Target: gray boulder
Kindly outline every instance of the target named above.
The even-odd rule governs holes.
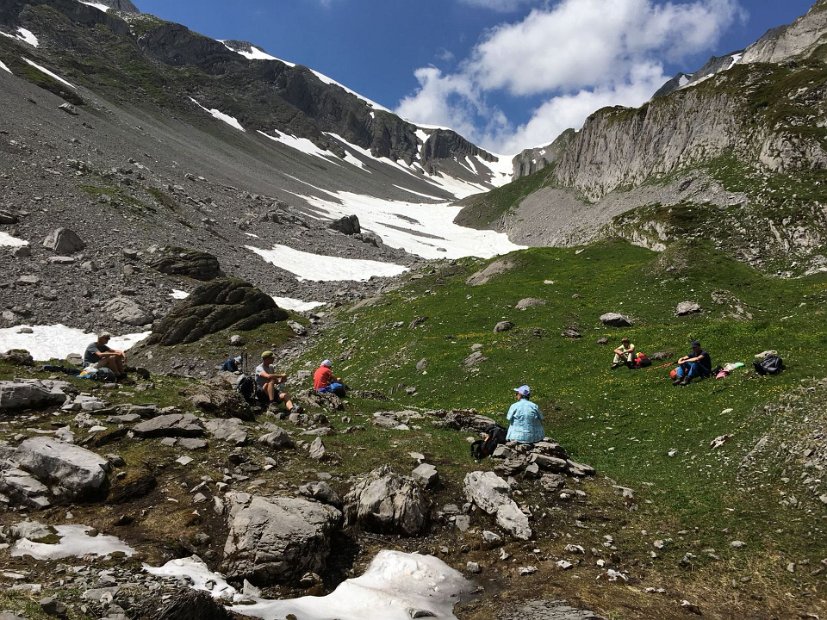
[[[256,586],[263,586],[296,581],[308,572],[322,573],[330,550],[330,535],[341,525],[342,513],[331,506],[300,498],[278,497],[268,498],[240,493],[229,493],[226,498],[229,509],[228,522],[228,534],[224,548],[223,570],[230,579],[239,580],[246,579]]]
[[[134,434],[140,437],[198,437],[204,435],[205,429],[201,421],[192,414],[164,414],[142,422],[133,427]]]
[[[335,507],[341,509],[342,505],[342,500],[327,482],[322,481],[318,481],[303,485],[298,489],[299,493],[304,496],[314,499],[318,501]]]
[[[425,488],[432,488],[439,482],[439,476],[436,467],[430,464],[422,463],[413,470],[411,476],[415,480]]]
[[[225,419],[208,419],[205,424],[207,430],[213,438],[239,446],[246,444],[248,439],[247,432],[243,425],[242,421],[236,418],[229,418]]]
[[[628,327],[634,325],[631,319],[622,314],[614,312],[609,312],[600,316],[600,321],[605,325],[615,327]]]
[[[519,300],[515,307],[518,310],[526,310],[527,308],[541,306],[546,305],[547,302],[545,300],[534,298],[526,298]]]
[[[48,487],[39,481],[30,474],[20,469],[13,462],[0,462],[0,495],[4,495],[14,504],[33,509],[44,509],[51,505],[51,494]]]
[[[30,473],[41,482],[49,486],[53,494],[61,499],[74,500],[89,500],[98,499],[106,495],[109,485],[108,474],[111,468],[108,461],[95,453],[75,445],[61,442],[53,438],[35,437],[23,441],[14,453],[14,459],[22,469]]]
[[[345,216],[330,223],[328,227],[346,235],[352,235],[360,233],[361,229],[357,215],[351,215],[349,216]]]
[[[529,540],[533,534],[527,517],[512,500],[499,506],[496,511],[496,520],[499,526],[516,538],[520,540]]]
[[[85,248],[85,242],[72,230],[65,228],[58,228],[49,234],[43,242],[43,246],[54,251],[56,254],[67,255],[77,252]]]
[[[675,311],[675,316],[684,316],[692,314],[700,313],[702,310],[701,306],[697,302],[691,301],[683,301],[678,304]]]
[[[466,498],[486,513],[496,515],[497,523],[516,538],[526,540],[533,536],[527,517],[510,497],[510,488],[507,482],[493,472],[474,471],[466,475],[464,481]]]
[[[218,259],[213,255],[203,251],[172,246],[174,247],[165,247],[160,250],[160,255],[151,262],[150,266],[160,272],[169,275],[185,276],[202,281],[208,281],[223,276]]]
[[[344,498],[346,524],[357,524],[370,531],[401,534],[407,536],[414,536],[420,534],[427,524],[428,506],[420,488],[411,477],[397,475],[386,465],[371,472],[356,483]]]
[[[265,323],[281,321],[287,319],[288,313],[277,306],[271,297],[249,283],[236,278],[218,278],[196,288],[188,298],[177,303],[171,312],[159,322],[147,340],[148,345],[157,344],[168,345],[195,342],[205,335],[229,328],[241,331],[253,329]]]
[[[153,315],[148,311],[144,309],[134,300],[128,297],[118,296],[107,301],[104,305],[103,310],[113,319],[119,322],[135,326],[142,326],[153,322]]]
[[[270,432],[258,438],[258,442],[272,449],[290,449],[296,447],[288,432],[279,427],[275,427]]]
[[[494,332],[497,333],[508,331],[512,329],[515,325],[510,321],[501,321],[496,324],[494,328]]]
[[[67,398],[60,387],[52,383],[33,380],[34,381],[0,381],[0,411],[7,411],[45,407],[62,404]]]

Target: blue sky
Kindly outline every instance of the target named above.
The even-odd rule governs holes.
[[[214,38],[247,40],[280,58],[303,64],[323,73],[414,122],[450,126],[473,141],[495,152],[514,153],[525,147],[546,144],[568,126],[578,127],[589,113],[605,105],[640,105],[676,71],[698,69],[711,55],[721,55],[748,45],[770,28],[790,22],[808,10],[811,0],[420,0],[133,0],[140,9]]]

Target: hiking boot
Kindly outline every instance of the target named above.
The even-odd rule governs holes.
[[[672,383],[675,387],[676,386],[681,384],[683,380],[682,378],[677,378],[672,381]]]
[[[610,369],[612,369],[612,370],[617,368],[621,365],[617,363],[612,363]]]
[[[141,367],[137,367],[134,372],[140,379],[145,380],[149,380],[150,378],[150,372],[145,368]]]
[[[680,385],[685,386],[690,384],[691,380],[689,377],[685,377],[681,382]]]
[[[290,413],[295,413],[299,414],[304,412],[304,408],[299,405],[295,405],[290,411]]]

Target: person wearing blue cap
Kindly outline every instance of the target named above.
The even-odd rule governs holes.
[[[545,436],[542,424],[543,416],[538,406],[530,400],[531,392],[529,385],[523,385],[514,389],[516,401],[510,407],[507,414],[507,418],[510,424],[507,433],[506,440],[522,443],[534,443],[542,440]]]
[[[676,374],[673,385],[688,385],[694,377],[706,377],[710,376],[712,368],[711,355],[701,348],[701,344],[697,339],[691,342],[692,351],[687,355],[680,358],[677,363]]]

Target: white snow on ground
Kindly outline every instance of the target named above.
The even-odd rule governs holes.
[[[80,3],[97,9],[105,13],[109,11],[111,7],[104,4],[92,2],[81,0],[79,0]]]
[[[739,53],[740,54],[735,54],[731,55],[732,61],[732,62],[728,68],[729,69],[730,69],[736,64],[740,61],[743,56],[743,54]]]
[[[0,231],[0,247],[4,246],[9,247],[17,247],[21,246],[28,245],[28,241],[16,238],[3,231]],[[5,65],[0,64],[5,68]]]
[[[190,294],[182,290],[178,289],[172,289],[170,296],[174,299],[179,300],[186,299]]]
[[[24,28],[20,27],[17,30],[18,33],[17,38],[21,40],[34,47],[39,47],[39,42],[37,37],[30,31]]]
[[[282,133],[277,130],[273,130],[273,136],[258,129],[258,133],[265,137],[307,154],[327,159],[335,156],[331,153],[322,149],[308,139],[304,138],[298,138],[292,135]]]
[[[76,87],[58,75],[47,69],[39,65],[27,58],[23,57],[23,60],[30,65],[47,75],[61,82],[74,89],[77,88]]]
[[[200,108],[219,120],[243,132],[246,131],[238,121],[237,119],[216,109],[208,109],[197,102],[193,97],[188,98]]]
[[[301,312],[308,311],[318,307],[326,305],[324,302],[309,301],[307,302],[297,299],[285,297],[272,296],[273,299],[279,307],[287,310],[291,310]]]
[[[227,44],[227,42],[223,40],[219,40],[226,48],[251,60],[277,60],[294,67],[293,63],[288,63],[259,49],[254,46],[250,46],[250,51],[240,50],[242,49],[236,49]]]
[[[309,204],[328,213],[332,219],[354,214],[358,217],[361,227],[372,231],[379,235],[386,244],[426,258],[458,258],[468,256],[487,258],[525,248],[511,242],[505,234],[487,230],[477,230],[460,226],[452,223],[462,207],[450,207],[447,203],[429,204],[390,201],[379,198],[345,192],[326,192],[332,200],[311,196],[302,196]]]
[[[435,201],[441,201],[441,199],[430,195],[424,194],[395,184],[392,186],[408,193],[412,194]]]
[[[0,329],[0,352],[5,352],[12,349],[25,349],[37,360],[62,359],[72,353],[82,354],[90,343],[96,340],[97,335],[89,333],[85,333],[81,330],[67,327],[61,324],[55,325],[23,325]],[[113,336],[109,343],[110,347],[114,349],[125,350],[148,337],[151,332],[146,332],[127,334],[120,336]],[[18,333],[21,327],[31,328],[32,333]]]
[[[0,69],[1,69],[11,74],[12,74],[12,72],[1,60],[0,63]],[[0,240],[0,245],[2,245],[2,243]]]
[[[248,616],[270,620],[280,620],[291,614],[303,620],[330,620],[333,612],[337,620],[410,620],[413,612],[419,612],[418,616],[434,618],[438,620],[457,620],[451,611],[461,595],[470,591],[473,585],[458,572],[436,557],[383,550],[378,553],[362,576],[342,582],[334,592],[324,597],[305,597],[283,600],[253,599],[256,603],[232,606],[232,611]],[[157,576],[189,578],[194,589],[207,591],[215,598],[227,601],[238,601],[249,598],[241,595],[219,574],[211,572],[197,556],[171,561],[158,569],[144,565],[145,571]]]
[[[267,250],[249,246],[244,246],[267,261],[294,274],[298,280],[327,281],[341,281],[345,280],[366,281],[372,276],[383,277],[391,277],[407,271],[406,267],[394,264],[368,260],[342,258],[330,256],[319,255],[294,249],[283,245],[274,245],[272,249]]]
[[[134,555],[134,550],[116,537],[100,534],[92,537],[86,533],[93,529],[89,526],[77,525],[59,525],[54,527],[60,539],[58,543],[52,544],[33,542],[25,538],[16,541],[11,550],[11,556],[16,557],[28,555],[38,560],[52,560],[70,557],[82,557],[91,555],[105,557],[117,552],[130,556]]]
[[[678,88],[681,88],[685,86],[689,83],[689,79],[690,78],[685,75],[681,75],[678,82]]]

